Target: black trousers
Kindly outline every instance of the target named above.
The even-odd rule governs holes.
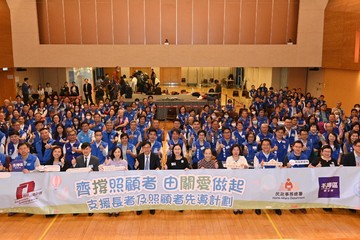
[[[94,103],[93,102],[91,94],[85,94],[85,97],[86,103],[89,103],[90,100],[90,103]]]

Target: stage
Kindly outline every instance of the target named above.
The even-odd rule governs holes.
[[[175,119],[181,106],[185,106],[188,111],[192,109],[199,113],[203,107],[207,104],[211,105],[214,101],[209,101],[206,99],[199,99],[195,97],[190,94],[180,94],[178,95],[152,95],[154,99],[154,102],[157,106],[157,119],[162,120],[171,120]],[[137,97],[141,101],[149,96],[145,94],[133,94],[131,99],[129,98],[125,99],[125,103],[129,103],[134,102]]]

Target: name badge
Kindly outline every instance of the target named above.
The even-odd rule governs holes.
[[[176,166],[176,162],[172,162],[171,165],[172,166]]]
[[[92,169],[93,169],[93,165],[89,165],[88,167]]]

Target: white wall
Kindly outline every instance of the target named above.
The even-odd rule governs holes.
[[[306,92],[310,92],[313,96],[319,97],[322,93],[323,91],[324,73],[323,69],[320,68],[319,71],[312,71],[308,70],[308,76],[306,88]]]
[[[33,89],[37,89],[38,84],[41,83],[45,88],[45,83],[48,82],[50,83],[54,91],[58,91],[58,94],[61,87],[67,79],[67,75],[66,68],[27,68],[26,67],[27,71],[15,71],[15,78],[19,78],[19,82],[22,83],[22,80],[26,77],[30,78],[29,79],[29,84],[33,85]]]
[[[249,91],[251,89],[251,85],[255,85],[256,89],[257,88],[261,85],[260,84],[266,83],[267,88],[268,87],[272,86],[272,68],[257,68],[253,67],[247,68],[248,67],[244,68],[244,77],[248,83],[246,84]]]
[[[234,74],[233,69],[234,68],[226,67],[182,67],[181,76],[182,78],[186,78],[186,83],[196,83],[200,84],[203,79],[207,79],[209,81],[212,77],[215,81],[216,79],[220,81],[224,78],[227,78],[230,73]]]

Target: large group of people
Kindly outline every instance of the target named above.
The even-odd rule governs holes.
[[[184,169],[184,170],[201,168],[212,169],[226,168],[231,169],[272,168],[277,167],[290,168],[303,167],[360,166],[359,113],[360,105],[356,103],[349,116],[344,113],[340,102],[333,108],[328,108],[324,96],[314,97],[309,93],[303,94],[301,89],[290,89],[286,88],[275,91],[264,84],[257,89],[253,86],[249,93],[253,104],[247,109],[235,109],[230,100],[224,107],[217,98],[212,105],[205,105],[200,113],[182,106],[170,129],[166,130],[160,127],[160,122],[156,118],[156,106],[152,96],[143,97],[141,104],[139,98],[130,104],[125,104],[123,96],[115,99],[100,100],[97,104],[93,103],[91,97],[82,103],[78,97],[72,100],[66,96],[49,95],[43,100],[29,102],[26,95],[16,97],[16,101],[12,102],[6,99],[0,109],[0,171],[20,171],[24,172],[35,171],[41,165],[59,165],[62,172],[70,168],[90,167],[92,171],[100,171],[106,166],[114,165],[124,170]],[[309,160],[307,164],[296,164],[296,160]],[[234,214],[242,213],[241,209],[235,209]],[[261,210],[257,209],[255,214],[261,214]],[[281,210],[277,209],[276,214],[281,215]],[[83,88],[85,93],[92,90]],[[149,212],[154,215],[155,210]],[[306,214],[305,209],[300,210]]]

